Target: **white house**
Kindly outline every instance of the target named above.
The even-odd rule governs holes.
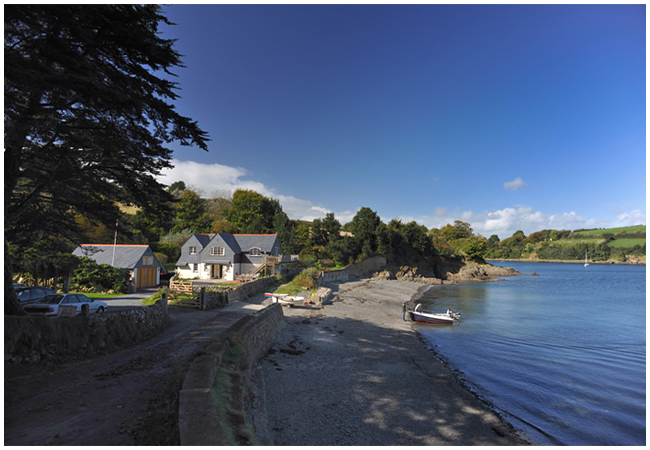
[[[252,272],[266,262],[268,256],[279,256],[282,252],[281,247],[277,234],[230,234],[218,233],[216,234],[194,234],[183,244],[176,271],[179,277],[190,279],[196,278],[203,279],[219,279],[234,280],[237,276]]]

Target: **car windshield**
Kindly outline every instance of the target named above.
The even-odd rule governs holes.
[[[53,295],[48,295],[40,299],[37,303],[42,304],[58,304],[62,300],[64,296],[61,294],[51,294]]]

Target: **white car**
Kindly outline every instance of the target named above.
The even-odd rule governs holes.
[[[56,316],[59,310],[59,306],[76,306],[76,313],[80,314],[82,309],[82,305],[89,304],[90,313],[102,313],[106,310],[107,306],[106,302],[95,301],[82,294],[73,293],[67,294],[54,294],[48,295],[42,298],[35,303],[27,305],[23,307],[28,314],[42,316]]]

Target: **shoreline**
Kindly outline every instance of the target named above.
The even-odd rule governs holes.
[[[286,326],[282,335],[259,365],[264,377],[267,431],[268,440],[276,445],[530,445],[531,441],[460,381],[457,375],[422,338],[410,321],[402,321],[402,302],[415,302],[433,286],[401,281],[364,280],[328,285],[333,290],[334,298],[320,309],[308,307],[284,308]]]
[[[528,259],[505,259],[491,258],[489,259],[485,259],[486,262],[502,262],[506,263],[511,262],[519,262],[542,263],[551,263],[574,264],[584,264],[584,260],[550,260]],[[589,265],[641,265],[645,266],[647,264],[644,262],[626,262],[609,260],[607,261],[589,261]]]

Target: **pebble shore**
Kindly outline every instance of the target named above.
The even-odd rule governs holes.
[[[258,367],[264,386],[265,396],[266,436],[268,443],[276,445],[400,445],[526,445],[530,444],[495,413],[469,392],[457,381],[450,369],[444,366],[420,340],[412,322],[402,320],[402,303],[413,300],[427,286],[419,283],[394,281],[361,280],[330,286],[334,294],[332,301],[321,308],[303,307],[284,308],[286,326],[281,337]]]

